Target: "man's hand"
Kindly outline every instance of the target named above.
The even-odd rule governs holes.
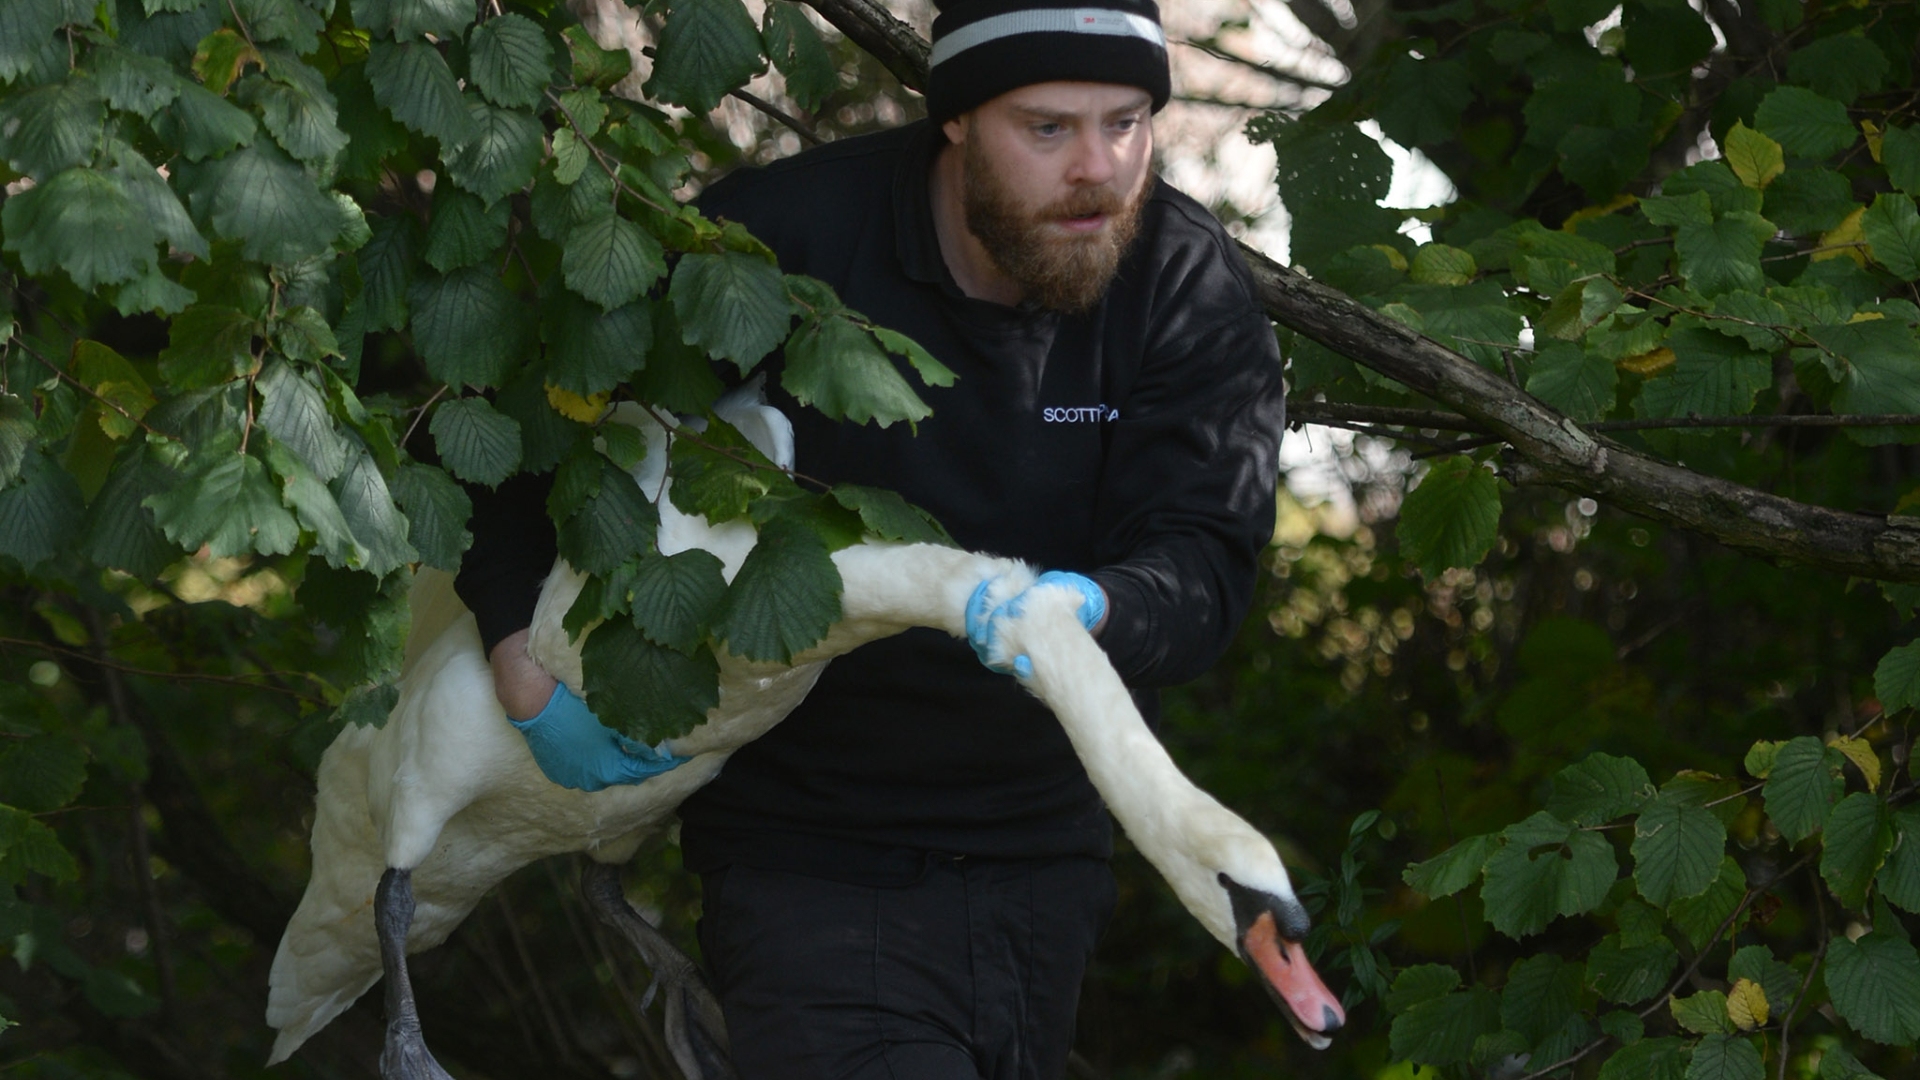
[[[592,792],[617,784],[637,783],[666,772],[688,760],[628,738],[601,723],[584,701],[535,663],[526,651],[527,631],[521,631],[498,643],[489,659],[495,673],[496,692],[512,723],[526,739],[535,760],[550,781],[564,787]]]
[[[969,599],[965,615],[965,624],[969,641],[981,662],[991,670],[1026,678],[1032,675],[1031,661],[1024,655],[1009,656],[1001,636],[1006,620],[1020,616],[1031,590],[1046,586],[1059,587],[1078,592],[1082,598],[1077,613],[1083,626],[1094,634],[1104,625],[1107,613],[1107,599],[1103,589],[1091,579],[1079,574],[1065,571],[1049,571],[1040,575],[1032,586],[995,607],[990,607],[991,579],[978,585]]]

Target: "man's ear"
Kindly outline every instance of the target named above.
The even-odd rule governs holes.
[[[970,126],[971,112],[943,121],[942,130],[949,143],[956,146],[964,143]]]

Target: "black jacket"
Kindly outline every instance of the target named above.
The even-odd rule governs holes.
[[[812,477],[891,488],[935,514],[962,546],[1090,574],[1110,594],[1110,615],[1100,641],[1128,684],[1145,689],[1193,679],[1219,656],[1248,607],[1259,554],[1272,532],[1278,447],[1285,419],[1280,357],[1248,272],[1219,223],[1193,201],[1157,179],[1139,232],[1105,300],[1085,317],[1014,309],[962,295],[939,254],[926,182],[938,134],[922,124],[828,145],[762,169],[742,169],[710,188],[699,201],[709,218],[739,220],[778,254],[783,270],[827,281],[851,308],[916,340],[959,375],[953,387],[920,391],[935,413],[918,428],[837,425],[775,390],[769,399],[794,419],[798,470]],[[1108,818],[1056,721],[1008,677],[985,671],[965,643],[918,630],[862,648],[832,663],[809,698],[772,732],[736,753],[719,778],[681,807],[687,865],[701,871],[736,861],[857,881],[911,874],[926,850],[999,857],[1108,854]],[[532,592],[552,561],[551,529],[528,495],[505,495],[479,504],[460,588],[494,638],[528,621]]]

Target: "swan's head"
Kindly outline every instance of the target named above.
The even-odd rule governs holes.
[[[1261,982],[1298,1034],[1311,1046],[1321,1050],[1331,1044],[1330,1036],[1345,1024],[1345,1013],[1339,999],[1330,991],[1307,958],[1302,943],[1309,929],[1309,915],[1296,898],[1243,885],[1222,871],[1217,879],[1227,894],[1233,912],[1236,947],[1242,958],[1261,975]]]

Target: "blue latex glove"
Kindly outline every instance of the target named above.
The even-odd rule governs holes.
[[[1020,616],[1031,589],[1043,586],[1063,586],[1079,592],[1083,598],[1077,613],[1083,626],[1090,631],[1101,624],[1107,613],[1106,595],[1098,584],[1083,575],[1066,571],[1047,571],[1039,576],[1031,587],[995,607],[990,606],[989,591],[994,579],[981,582],[970,596],[965,613],[965,626],[969,642],[984,665],[997,672],[1010,673],[1022,679],[1032,676],[1032,661],[1023,654],[998,662],[995,657],[1004,656],[1005,650],[1000,638],[1006,620]]]
[[[637,742],[602,724],[582,699],[560,683],[541,712],[526,721],[508,720],[524,735],[535,760],[550,781],[564,787],[592,792],[617,784],[638,783],[672,769],[690,760]]]

